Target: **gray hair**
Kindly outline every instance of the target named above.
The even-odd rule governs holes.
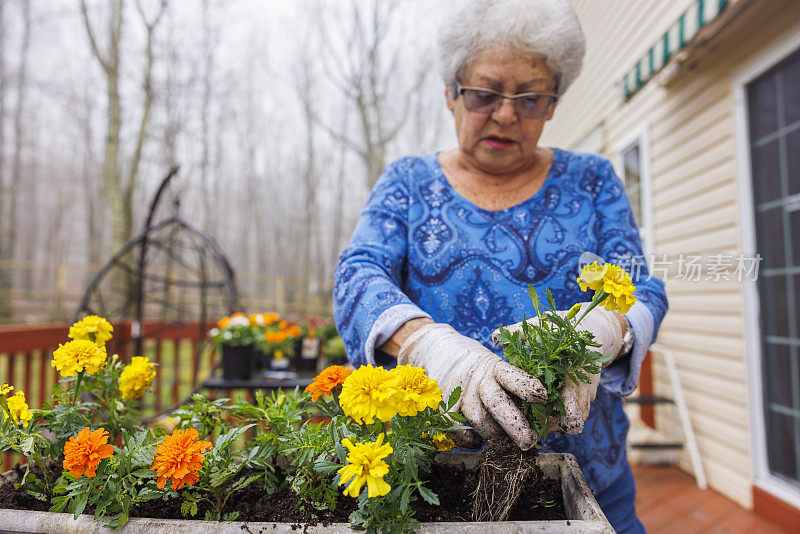
[[[439,33],[439,47],[441,75],[446,86],[454,90],[462,70],[481,53],[494,46],[500,45],[532,58],[541,55],[556,78],[557,92],[563,94],[580,73],[585,52],[585,38],[579,21],[569,0],[455,0],[455,7],[443,20]]]

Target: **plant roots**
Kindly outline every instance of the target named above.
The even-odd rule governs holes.
[[[527,451],[520,450],[507,435],[492,435],[487,441],[481,456],[476,487],[473,497],[473,520],[481,522],[488,521],[505,521],[525,487],[534,484],[541,479],[541,473],[535,462],[538,452],[534,449]]]

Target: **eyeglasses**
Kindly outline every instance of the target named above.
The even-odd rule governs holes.
[[[503,100],[507,99],[511,101],[518,117],[526,119],[537,119],[542,118],[549,114],[558,99],[557,95],[546,93],[522,93],[511,96],[507,96],[502,93],[486,88],[463,86],[459,84],[457,88],[458,94],[463,96],[465,108],[471,112],[484,115],[491,115],[502,106]]]

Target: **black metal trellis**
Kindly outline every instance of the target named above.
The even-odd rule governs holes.
[[[213,239],[191,225],[177,214],[178,202],[174,202],[174,215],[153,224],[155,211],[169,183],[177,173],[177,168],[172,168],[162,181],[152,201],[142,232],[127,242],[98,272],[88,284],[75,314],[74,321],[87,314],[101,315],[112,321],[132,320],[131,337],[134,342],[134,354],[142,354],[142,325],[145,320],[157,320],[171,328],[189,322],[199,321],[198,341],[205,337],[205,326],[209,318],[230,314],[240,309],[234,272],[227,259]]]

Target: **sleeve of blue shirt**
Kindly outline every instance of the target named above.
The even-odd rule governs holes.
[[[378,180],[360,216],[349,245],[340,255],[340,261],[335,273],[334,313],[336,324],[350,360],[354,365],[375,364],[375,349],[383,344],[402,324],[411,319],[430,316],[419,308],[401,289],[404,265],[406,261],[408,216],[409,207],[412,200],[409,195],[408,186],[404,181],[407,158],[391,164]]]
[[[599,255],[605,260],[623,267],[631,274],[636,290],[634,295],[638,300],[625,316],[634,334],[634,347],[629,355],[616,361],[602,372],[601,384],[612,393],[627,395],[633,392],[638,383],[642,363],[651,344],[655,341],[659,327],[668,307],[664,285],[662,281],[650,275],[645,261],[639,234],[630,204],[621,181],[616,175],[610,162],[604,161],[595,186],[595,221],[594,228],[600,247]]]

